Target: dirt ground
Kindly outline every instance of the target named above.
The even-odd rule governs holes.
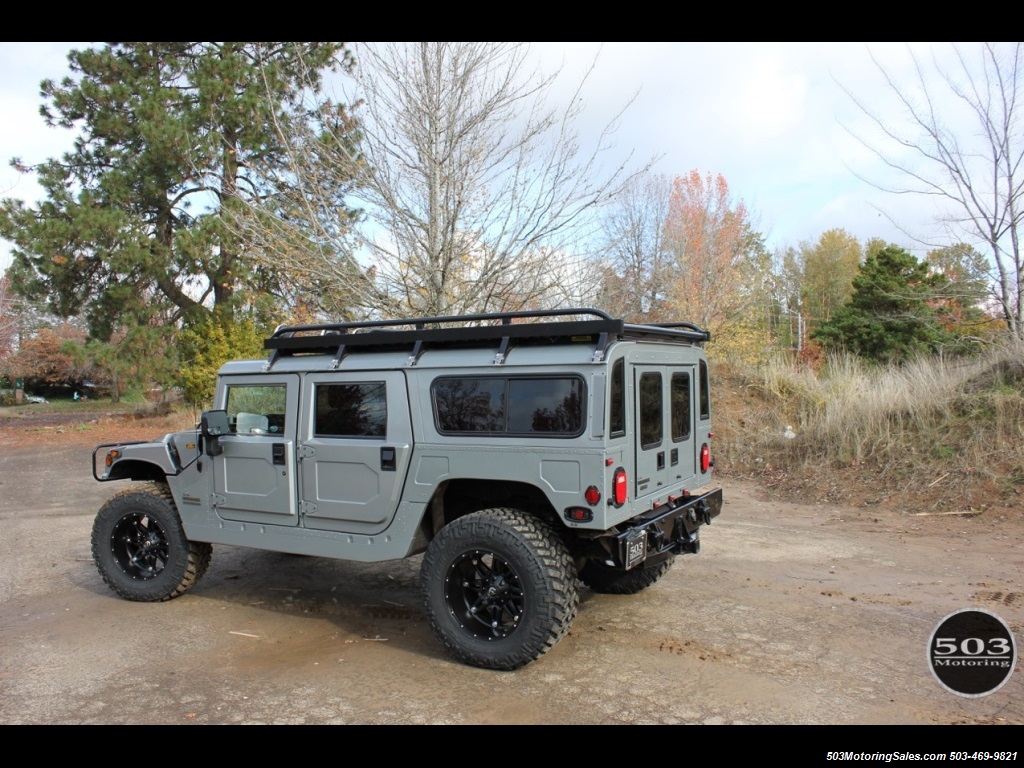
[[[955,514],[915,514],[888,504],[799,503],[748,479],[720,476],[726,500],[722,515],[702,533],[703,552],[679,558],[665,579],[639,595],[624,598],[583,592],[579,615],[568,637],[544,657],[520,671],[503,673],[468,668],[447,658],[426,624],[417,586],[419,558],[373,566],[216,546],[210,571],[192,591],[175,601],[153,605],[120,601],[104,586],[91,561],[89,537],[92,518],[103,501],[124,484],[93,481],[88,461],[96,443],[153,438],[174,426],[169,420],[138,421],[85,411],[58,420],[0,417],[0,724],[817,724],[1024,725],[1024,673],[1019,668],[999,691],[979,698],[958,697],[942,688],[929,671],[926,646],[942,618],[965,607],[990,610],[1011,625],[1019,647],[1024,618],[1024,528],[1016,509],[997,507]]]

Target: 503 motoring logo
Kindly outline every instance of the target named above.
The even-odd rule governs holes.
[[[1016,666],[1017,652],[1015,639],[1007,624],[992,612],[976,609],[963,609],[946,616],[931,634],[928,650],[928,660],[932,673],[941,686],[955,694],[968,697],[981,697],[995,692],[1007,682]]]

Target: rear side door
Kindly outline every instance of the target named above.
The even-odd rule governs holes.
[[[634,411],[636,468],[634,493],[637,500],[689,484],[695,476],[696,460],[694,418],[695,390],[693,365],[637,365],[633,367],[634,381]]]
[[[240,376],[227,379],[218,406],[226,409],[232,433],[219,438],[223,451],[211,461],[214,478],[214,500],[219,515],[227,520],[285,525],[297,525],[295,436],[298,419],[299,377],[292,373],[270,376]]]
[[[386,529],[396,513],[411,455],[413,441],[405,377],[401,371],[370,371],[366,372],[308,374],[304,379],[300,456],[300,504],[304,527],[308,528],[374,535]]]

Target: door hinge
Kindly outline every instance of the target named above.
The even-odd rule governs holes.
[[[301,459],[312,458],[316,456],[316,449],[312,446],[303,444],[298,446],[296,452],[297,458]]]
[[[223,495],[217,494],[211,494],[210,498],[211,506],[214,507],[222,506],[226,503],[226,499]]]
[[[299,507],[300,505],[300,513],[302,516],[311,515],[315,515],[318,510],[317,505],[311,502],[307,501],[301,501]]]

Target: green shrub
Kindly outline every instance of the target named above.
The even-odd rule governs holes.
[[[201,405],[211,401],[219,368],[225,363],[234,359],[264,357],[263,340],[268,334],[252,317],[245,317],[230,323],[223,323],[214,318],[208,318],[182,331],[179,341],[183,363],[179,379],[186,402]]]

